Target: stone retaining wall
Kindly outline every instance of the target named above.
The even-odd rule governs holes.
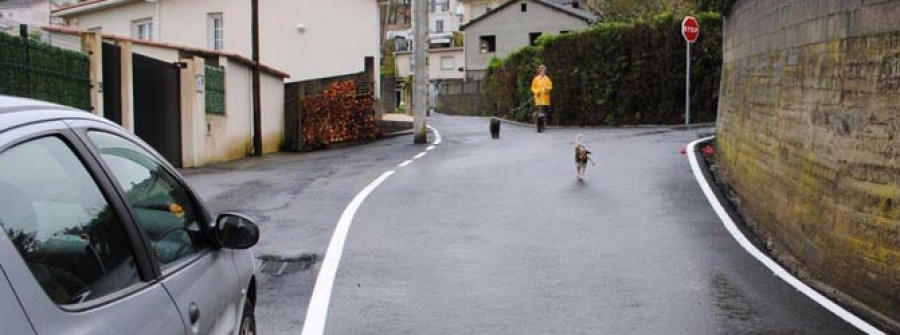
[[[813,277],[853,297],[896,322],[900,315],[900,1],[826,0],[740,0],[724,23],[724,53],[717,126],[719,162],[726,180],[741,199],[748,212],[774,241],[790,251],[809,271]]]

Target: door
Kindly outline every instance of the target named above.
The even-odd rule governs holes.
[[[121,54],[120,47],[116,45],[108,43],[102,43],[102,78],[104,117],[120,125],[122,124],[121,78]]]
[[[127,135],[106,129],[95,129],[86,131],[86,139],[96,148],[107,169],[118,183],[139,226],[147,238],[160,273],[163,285],[171,295],[180,312],[184,325],[195,334],[229,334],[235,331],[239,324],[239,307],[245,293],[232,257],[233,251],[214,247],[211,242],[212,235],[209,216],[195,196],[175,173],[159,161],[157,156],[143,148],[137,143],[128,139]]]
[[[175,65],[138,54],[133,54],[134,127],[135,134],[156,150],[168,161],[176,167],[182,167],[182,151],[180,97],[180,69]]]
[[[4,332],[9,332],[10,334],[33,335],[35,334],[31,324],[24,313],[20,304],[11,287],[6,279],[2,266],[0,266],[0,324],[2,324]]]
[[[95,161],[89,157],[83,147],[62,122],[54,121],[18,128],[0,134],[0,227],[0,262],[15,293],[38,334],[184,334],[186,330],[180,319],[177,309],[162,285],[155,280],[149,267],[151,263],[121,200]]]

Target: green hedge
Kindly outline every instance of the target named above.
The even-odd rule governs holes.
[[[0,94],[24,97],[47,101],[69,106],[89,111],[92,109],[90,98],[90,62],[88,57],[80,53],[58,48],[38,41],[30,40],[24,42],[21,38],[0,33]]]
[[[493,62],[488,73],[485,94],[489,104],[488,113],[524,121],[530,120],[532,99],[530,84],[538,66],[543,63],[549,67],[548,73],[554,84],[552,95],[553,115],[561,125],[679,124],[684,122],[685,43],[681,35],[681,17],[663,13],[650,20],[631,23],[605,23],[596,25],[585,31],[556,36],[541,36],[536,46],[523,48],[512,54],[501,62]],[[692,47],[691,102],[691,122],[712,122],[716,115],[722,54],[721,37],[722,18],[719,13],[701,13],[696,15],[701,27],[701,37]]]
[[[210,114],[225,115],[225,70],[215,66],[206,65],[205,68],[205,95],[206,113]]]

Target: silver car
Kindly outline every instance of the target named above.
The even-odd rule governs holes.
[[[255,334],[254,306],[256,294],[254,260],[249,248],[258,242],[259,230],[251,220],[238,214],[222,214],[213,221],[201,202],[171,166],[144,142],[113,123],[85,112],[31,100],[0,96],[0,229],[0,330],[1,334]]]

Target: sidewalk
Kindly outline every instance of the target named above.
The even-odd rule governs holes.
[[[386,138],[405,135],[412,134],[413,130],[413,125],[414,117],[405,114],[395,113],[385,113],[380,121],[378,121],[383,131]]]
[[[382,121],[391,122],[413,122],[413,117],[405,114],[397,113],[385,113],[382,117]]]

